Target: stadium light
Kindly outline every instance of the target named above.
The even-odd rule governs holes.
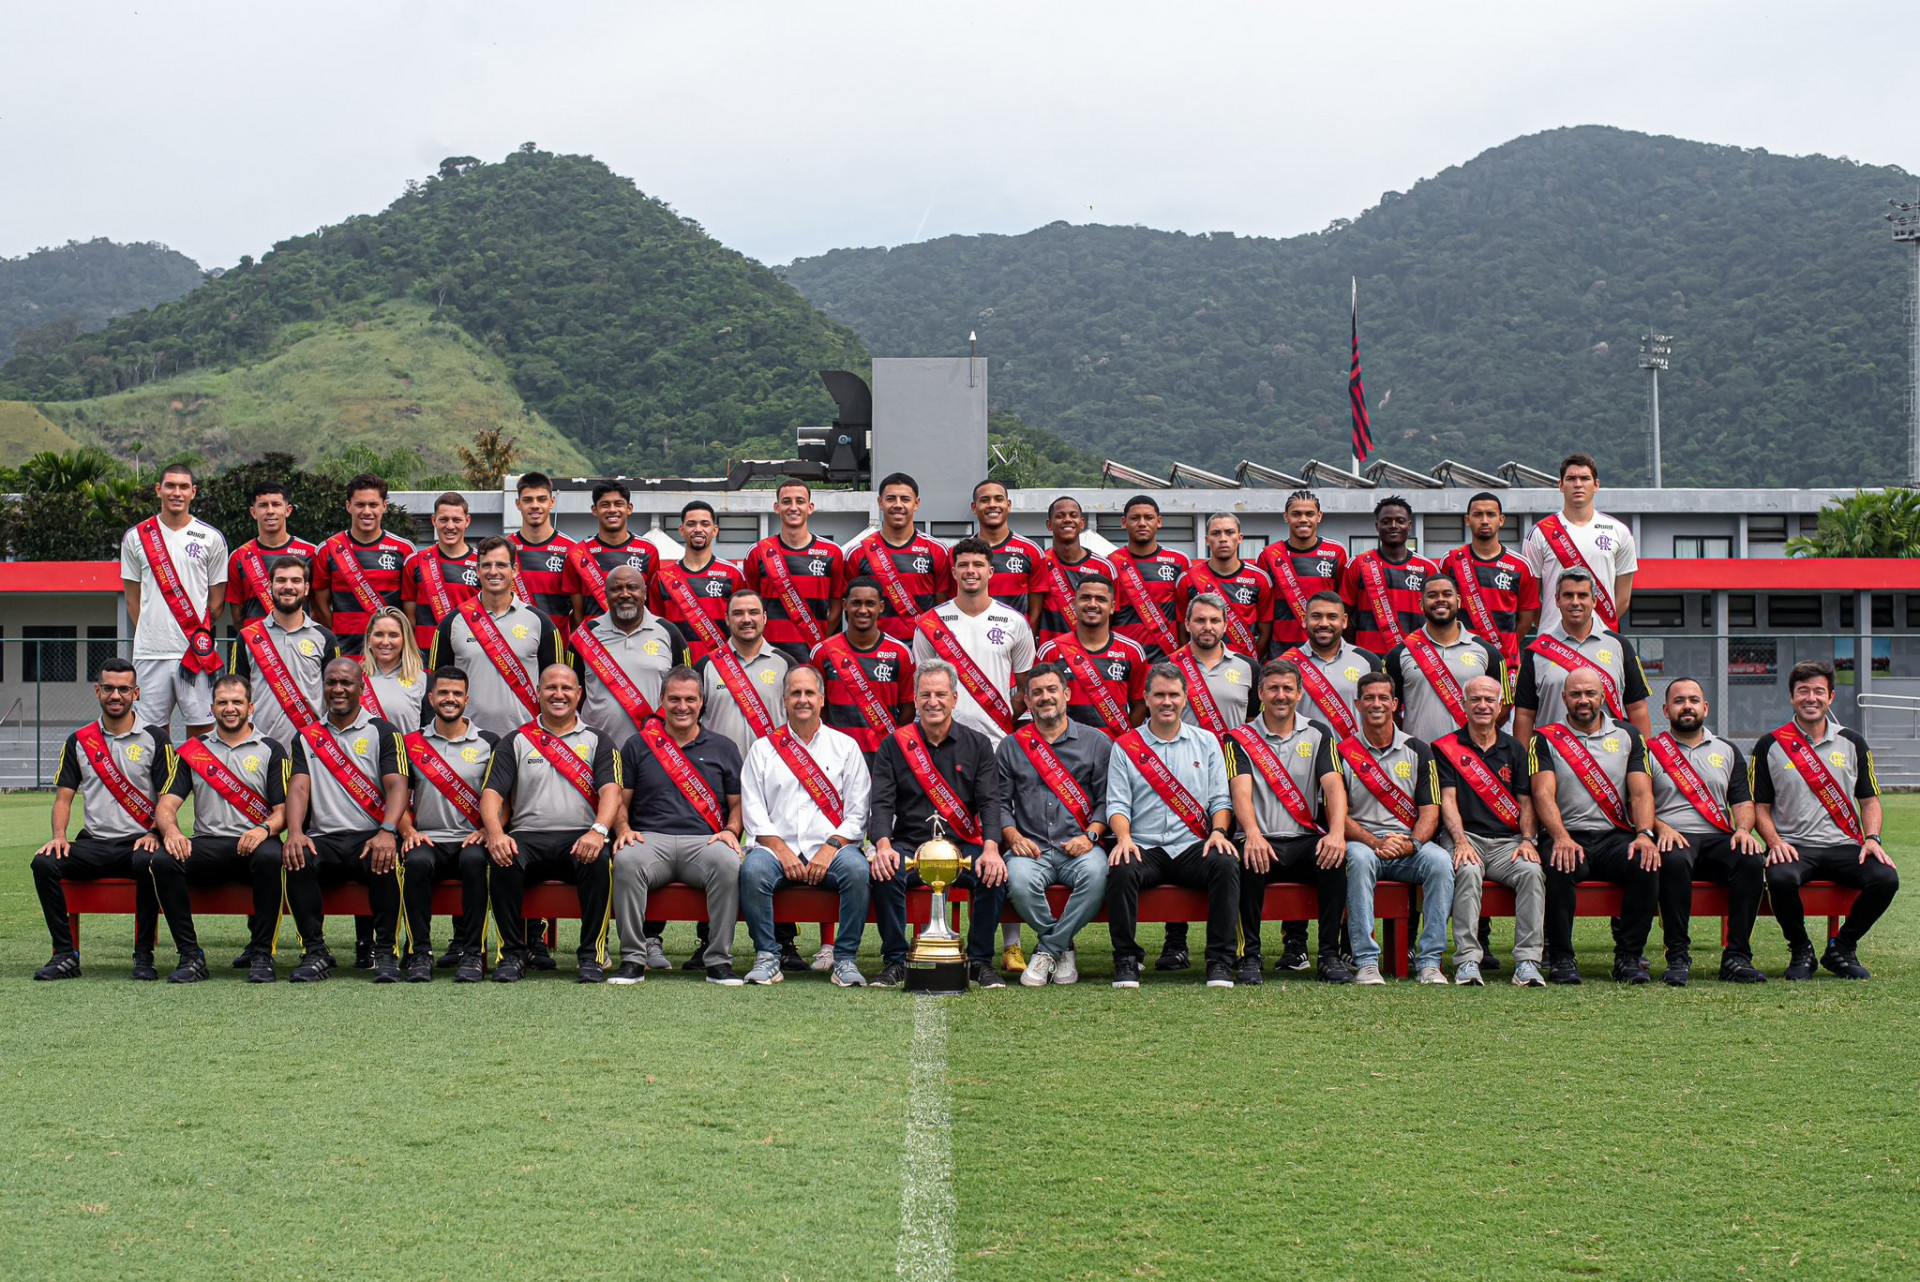
[[[1906,311],[1908,334],[1909,379],[1906,396],[1906,409],[1910,444],[1909,485],[1920,489],[1920,200],[1909,202],[1889,199],[1890,210],[1882,216],[1890,223],[1893,242],[1910,248],[1910,280]]]
[[[1663,488],[1658,385],[1660,373],[1668,369],[1670,364],[1672,335],[1648,332],[1640,335],[1639,367],[1649,373],[1648,407],[1650,442],[1651,479],[1653,488]]]

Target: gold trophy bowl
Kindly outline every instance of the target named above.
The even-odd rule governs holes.
[[[966,958],[961,938],[950,925],[946,891],[972,863],[945,834],[944,826],[936,815],[933,835],[904,862],[904,871],[916,872],[931,891],[930,920],[919,932],[909,952],[905,986],[908,992],[937,994],[965,992],[968,988]]]

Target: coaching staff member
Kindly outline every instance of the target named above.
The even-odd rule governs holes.
[[[461,883],[461,913],[453,921],[452,957],[458,983],[479,982],[483,976],[482,936],[487,904],[488,857],[481,828],[480,790],[499,736],[477,726],[466,716],[469,682],[463,668],[444,666],[434,670],[428,680],[426,700],[434,715],[430,721],[403,739],[412,787],[412,808],[399,823],[404,874],[403,895],[410,940],[405,976],[408,982],[430,982],[434,965],[431,955],[432,893],[436,880],[456,875]]]

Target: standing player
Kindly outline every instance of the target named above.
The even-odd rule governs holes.
[[[718,531],[714,508],[704,500],[692,500],[683,507],[678,529],[685,551],[678,562],[662,562],[650,580],[649,607],[660,618],[679,627],[688,640],[694,661],[726,643],[728,605],[734,593],[747,586],[744,574],[736,564],[716,557],[711,550]]]
[[[586,696],[581,715],[587,725],[619,747],[623,745],[658,709],[664,677],[673,667],[686,661],[687,644],[681,630],[645,610],[647,586],[639,568],[619,564],[606,575],[607,610],[575,628],[571,645],[586,682]]]
[[[1019,613],[1032,627],[1037,607],[1037,571],[1045,554],[1039,545],[1013,532],[1008,523],[1010,503],[1005,484],[994,480],[983,480],[974,487],[971,508],[975,518],[977,535],[988,547],[991,566],[989,594],[995,602]]]
[[[128,530],[121,540],[121,572],[126,610],[134,630],[133,658],[140,680],[139,718],[146,724],[165,729],[177,707],[191,734],[205,733],[213,728],[209,681],[223,667],[213,640],[212,625],[224,607],[229,555],[225,539],[218,530],[191,515],[190,506],[198,490],[191,470],[183,465],[167,466],[155,488],[161,511]]]
[[[1463,619],[1471,630],[1500,647],[1509,671],[1517,669],[1522,638],[1533,633],[1542,613],[1539,580],[1522,556],[1505,548],[1499,537],[1506,521],[1500,499],[1489,492],[1478,492],[1468,502],[1466,521],[1472,541],[1449,552],[1441,562],[1440,571],[1453,579],[1460,595]]]
[[[1542,586],[1556,583],[1562,569],[1584,568],[1594,579],[1597,614],[1605,628],[1618,630],[1628,610],[1637,563],[1636,544],[1629,525],[1594,509],[1594,500],[1598,485],[1597,465],[1589,454],[1572,454],[1561,462],[1559,487],[1563,497],[1563,510],[1536,523],[1523,542],[1522,555]],[[1543,594],[1539,627],[1544,632],[1560,620],[1556,601]]]
[[[1381,658],[1342,639],[1347,611],[1344,602],[1332,592],[1320,592],[1309,600],[1306,617],[1307,643],[1287,650],[1283,656],[1298,665],[1308,705],[1304,711],[1335,731],[1336,740],[1352,737],[1359,729],[1358,682],[1368,673],[1382,670]]]
[[[620,481],[604,478],[592,490],[592,511],[598,525],[594,537],[574,544],[566,554],[562,588],[570,598],[573,626],[608,609],[607,578],[617,567],[630,567],[640,572],[644,581],[652,579],[659,553],[652,543],[632,533],[628,527],[632,512],[630,489]]]
[[[1394,494],[1379,499],[1373,510],[1378,547],[1353,558],[1343,575],[1340,595],[1347,608],[1347,639],[1373,654],[1384,655],[1423,623],[1422,592],[1426,578],[1439,571],[1434,562],[1414,554],[1407,545],[1412,533],[1412,510],[1407,500]]]
[[[1348,559],[1344,546],[1318,535],[1324,514],[1317,496],[1311,490],[1299,490],[1289,495],[1284,512],[1289,535],[1285,541],[1267,547],[1256,560],[1273,582],[1269,653],[1277,655],[1306,642],[1305,620],[1307,602],[1320,591],[1338,592]]]
[[[1157,501],[1144,494],[1128,498],[1122,517],[1128,543],[1107,558],[1113,570],[1118,599],[1113,622],[1113,630],[1141,645],[1152,663],[1166,660],[1181,644],[1178,624],[1177,585],[1190,566],[1190,557],[1160,545],[1157,537],[1163,521]]]
[[[1182,611],[1194,596],[1209,592],[1222,598],[1229,606],[1226,645],[1256,663],[1264,652],[1271,627],[1272,581],[1264,571],[1238,557],[1242,534],[1238,517],[1228,513],[1218,513],[1208,518],[1205,535],[1209,557],[1203,562],[1193,562],[1178,584],[1177,597]]]
[[[279,556],[293,556],[310,565],[316,550],[315,544],[293,537],[286,527],[294,509],[284,483],[264,480],[254,485],[249,510],[256,527],[256,536],[233,551],[228,563],[226,600],[236,634],[248,621],[263,618],[272,612],[270,568]]]
[[[1035,658],[1034,637],[1021,611],[991,596],[993,551],[983,538],[963,539],[952,549],[956,597],[921,616],[912,645],[916,665],[937,657],[955,666],[963,691],[954,718],[985,735],[994,745],[1012,729],[1023,708],[1021,689]]]
[[[848,578],[845,555],[837,545],[811,532],[809,519],[815,508],[807,482],[786,479],[777,490],[773,507],[781,528],[758,542],[741,562],[747,585],[760,594],[767,611],[766,640],[796,664],[806,662],[811,651],[839,631],[842,602]]]
[[[883,607],[880,584],[864,576],[847,586],[845,606],[845,629],[815,646],[809,659],[825,678],[825,723],[854,739],[871,767],[874,753],[894,730],[913,720],[915,659],[906,645],[880,632],[879,623]]]
[[[1033,584],[1036,600],[1032,621],[1036,642],[1043,644],[1056,637],[1070,634],[1075,630],[1077,590],[1081,578],[1092,573],[1112,583],[1113,570],[1110,562],[1082,546],[1081,537],[1088,524],[1079,501],[1063,495],[1050,503],[1046,523],[1052,542],[1035,571]]]
[[[481,728],[503,736],[535,717],[541,709],[537,674],[566,660],[557,628],[544,613],[515,599],[513,588],[514,546],[506,537],[493,536],[481,541],[478,557],[479,595],[461,606],[440,624],[427,669],[452,664],[469,673],[467,715]]]
[[[905,473],[894,473],[881,480],[878,499],[882,517],[880,528],[848,550],[845,565],[847,579],[869,575],[881,586],[885,608],[881,629],[895,639],[911,643],[916,618],[954,595],[950,556],[943,545],[916,530],[914,523],[920,501],[917,482]]]
[[[520,528],[509,536],[516,553],[515,596],[548,617],[563,638],[570,630],[573,605],[566,586],[567,555],[575,542],[558,531],[552,519],[555,497],[551,479],[545,473],[529,472],[518,478],[516,506],[521,518]]]
[[[1072,676],[1069,714],[1073,719],[1102,730],[1116,740],[1145,719],[1146,680],[1148,665],[1139,644],[1111,632],[1112,584],[1105,577],[1089,573],[1080,577],[1075,601],[1076,621],[1074,633],[1053,638],[1039,647],[1037,662],[1060,662]]]
[[[383,523],[388,504],[388,484],[373,474],[360,474],[347,483],[348,528],[325,539],[315,552],[310,607],[317,621],[335,634],[344,655],[357,656],[362,652],[366,630],[373,613],[384,606],[402,607],[402,568],[415,549],[410,542],[384,531]]]
[[[432,520],[436,538],[434,544],[415,552],[405,563],[402,580],[402,606],[412,614],[417,647],[430,651],[438,626],[463,603],[478,593],[477,555],[466,539],[471,520],[466,498],[455,491],[441,494],[435,501]]]

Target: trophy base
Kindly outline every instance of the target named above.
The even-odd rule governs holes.
[[[966,960],[917,961],[909,958],[904,988],[909,992],[936,995],[965,993],[969,987]]]

